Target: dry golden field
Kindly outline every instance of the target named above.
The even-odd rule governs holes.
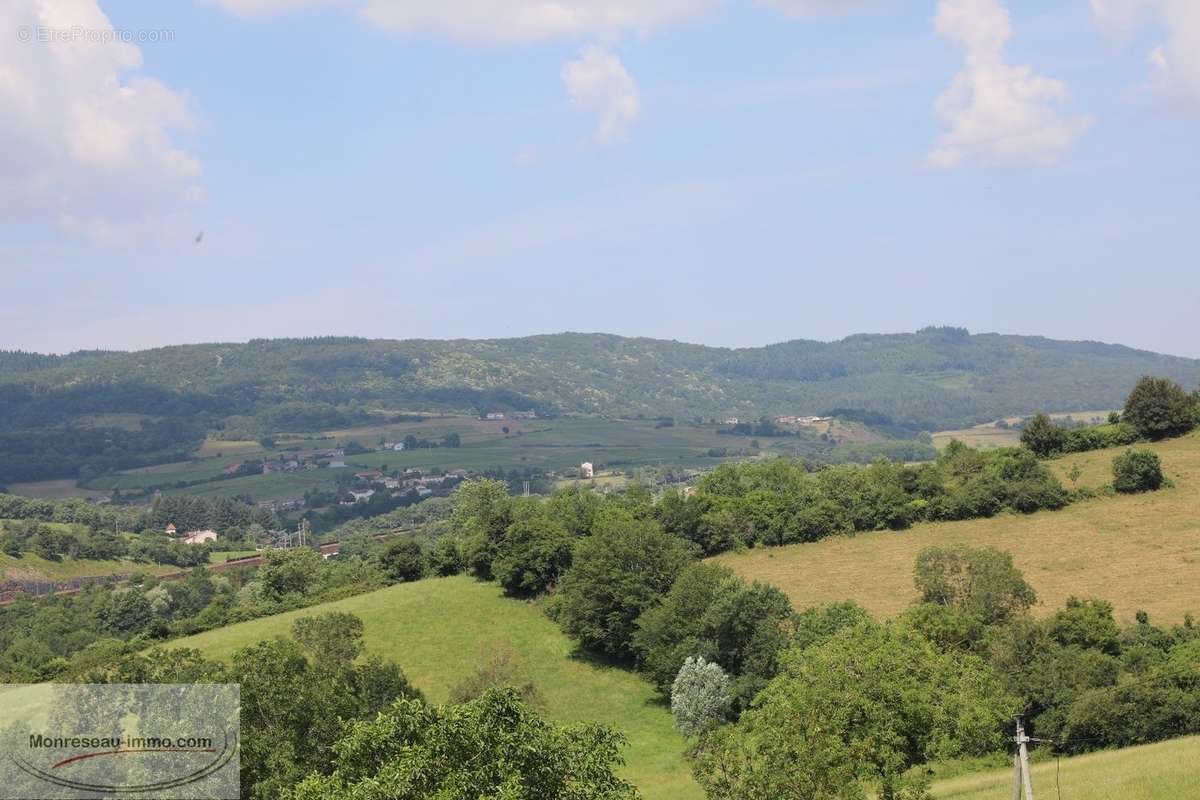
[[[1113,601],[1119,621],[1130,621],[1137,610],[1147,610],[1158,623],[1180,622],[1188,611],[1200,614],[1200,434],[1149,446],[1159,453],[1173,487],[1145,495],[1102,497],[1076,504],[1060,511],[959,522],[922,524],[908,531],[868,533],[779,548],[762,548],[716,558],[747,578],[769,582],[785,590],[797,608],[847,599],[854,599],[875,614],[894,616],[917,597],[910,572],[917,553],[926,546],[956,543],[995,547],[1013,552],[1014,559],[1040,597],[1034,613],[1049,614],[1072,595],[1101,597]],[[1098,487],[1111,481],[1110,463],[1121,448],[1067,456],[1050,464],[1068,487],[1068,471],[1077,463],[1081,470],[1079,486]]]

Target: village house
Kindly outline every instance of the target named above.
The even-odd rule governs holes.
[[[489,412],[485,415],[485,419],[494,421],[503,420],[505,419],[505,414],[501,412]]]
[[[583,462],[580,466],[580,476],[583,478],[594,478],[594,465],[590,462]]]
[[[225,475],[233,475],[240,471],[243,465],[242,462],[236,462],[226,466],[223,471]]]
[[[534,410],[530,410],[526,411],[515,411],[510,414],[513,419],[534,419],[538,416]]]
[[[217,532],[210,530],[199,530],[187,533],[183,536],[181,541],[186,544],[193,545],[201,544],[208,542],[215,541],[217,537]]]
[[[171,536],[175,536],[177,532],[176,526],[172,523],[168,523],[165,528],[166,535]]]

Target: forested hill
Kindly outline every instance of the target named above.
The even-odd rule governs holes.
[[[1191,389],[1200,384],[1200,361],[1160,355],[1116,345],[992,334],[971,335],[958,328],[929,328],[913,334],[855,335],[833,343],[798,340],[760,348],[726,349],[651,339],[572,333],[499,340],[371,340],[351,338],[256,340],[246,343],[178,346],[131,353],[89,352],[59,357],[0,352],[0,431],[64,423],[73,414],[127,412],[164,417],[203,414],[212,421],[228,417],[253,418],[260,429],[304,429],[336,422],[374,410],[476,411],[533,408],[552,413],[702,417],[839,413],[917,430],[938,430],[1019,413],[1118,407],[1139,375],[1149,373],[1174,379]]]

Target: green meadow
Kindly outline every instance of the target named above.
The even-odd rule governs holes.
[[[1049,760],[1033,765],[1031,772],[1035,796],[1039,798],[1064,798],[1068,800],[1184,800],[1200,796],[1200,737],[1193,736],[1149,745],[1095,753],[1064,759],[1059,763]],[[936,800],[1002,800],[1011,797],[1012,769],[966,775],[936,783],[932,789]]]
[[[432,702],[446,702],[452,688],[500,648],[514,654],[525,679],[534,683],[547,715],[560,722],[599,722],[618,728],[629,738],[624,776],[635,783],[647,800],[687,800],[701,797],[683,756],[685,741],[674,729],[669,710],[649,684],[631,672],[579,656],[574,645],[542,611],[538,605],[504,597],[497,586],[461,577],[422,580],[298,611],[225,627],[173,642],[170,647],[194,647],[214,658],[227,659],[238,649],[288,632],[295,618],[333,611],[350,612],[364,621],[367,652],[397,662]]]

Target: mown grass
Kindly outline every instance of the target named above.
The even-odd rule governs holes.
[[[1196,766],[1200,756],[1200,737],[1188,737],[1155,744],[1095,753],[1061,760],[1060,764],[1047,761],[1034,765],[1031,772],[1035,796],[1042,798],[1066,798],[1070,800],[1183,800],[1200,796],[1200,772]],[[1001,800],[1011,797],[1011,769],[962,776],[938,783],[933,786],[934,797],[940,800]]]
[[[648,683],[629,672],[579,657],[572,642],[545,616],[537,605],[503,597],[496,585],[481,583],[465,577],[422,580],[303,610],[221,628],[171,643],[173,647],[196,647],[211,657],[226,659],[238,649],[288,632],[295,618],[333,611],[352,612],[363,619],[368,652],[399,663],[410,679],[434,702],[446,702],[451,688],[477,668],[498,648],[511,649],[544,701],[547,715],[562,722],[598,722],[617,727],[629,738],[624,775],[638,786],[647,800],[684,800],[702,797],[683,758],[684,740],[674,731],[671,716]]]
[[[745,578],[765,581],[785,590],[797,609],[852,598],[877,615],[894,616],[916,599],[911,572],[915,556],[926,546],[956,543],[995,547],[1013,552],[1014,560],[1039,595],[1038,614],[1050,614],[1071,595],[1102,597],[1113,602],[1119,621],[1130,621],[1138,609],[1147,610],[1158,623],[1181,622],[1185,613],[1200,611],[1200,435],[1145,446],[1158,452],[1173,487],[1144,495],[1103,497],[1081,502],[1059,511],[960,522],[923,524],[906,531],[868,533],[779,548],[765,548],[717,557]],[[1111,460],[1125,447],[1067,456],[1049,464],[1069,487],[1067,474],[1075,463],[1081,468],[1080,486],[1097,488],[1111,481]]]

